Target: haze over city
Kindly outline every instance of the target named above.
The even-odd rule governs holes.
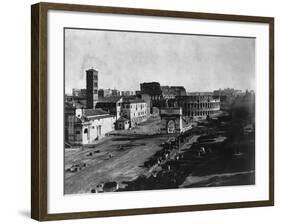
[[[139,90],[141,82],[158,82],[162,85],[167,85],[184,86],[187,91],[212,91],[216,89],[229,87],[243,90],[250,89],[255,90],[255,38],[223,37],[209,36],[162,34],[152,33],[123,32],[95,30],[65,29],[65,92],[70,94],[73,88],[85,88],[85,70],[92,67],[99,71],[99,88],[115,88],[121,90]]]

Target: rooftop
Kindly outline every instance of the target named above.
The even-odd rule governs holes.
[[[100,102],[103,103],[115,103],[119,101],[122,97],[120,96],[109,96],[111,97],[107,97],[99,98],[98,103]]]
[[[213,92],[188,92],[187,95],[190,96],[202,96],[213,95]]]
[[[101,115],[93,117],[87,118],[90,120],[103,119],[103,118],[116,117],[114,115],[106,114],[105,115]]]
[[[117,121],[118,122],[128,121],[128,119],[124,117],[120,117]]]
[[[105,111],[101,109],[97,108],[98,109],[84,109],[83,114],[84,112],[84,116],[89,117],[98,116],[105,115],[109,115],[108,112]]]
[[[132,98],[134,99],[130,98],[125,99],[127,98],[125,98],[123,102],[128,103],[144,103],[145,101],[141,99],[137,98]]]

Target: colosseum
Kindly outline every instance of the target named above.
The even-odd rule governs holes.
[[[220,101],[219,97],[215,97],[212,93],[189,93],[188,95],[184,96],[177,96],[175,100],[178,107],[181,107],[183,112],[183,116],[194,117],[196,117],[201,116],[201,117],[205,116],[205,117],[216,114],[220,111]]]

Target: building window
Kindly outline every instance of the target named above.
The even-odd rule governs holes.
[[[88,129],[85,129],[84,132],[84,134],[87,134],[88,133]]]

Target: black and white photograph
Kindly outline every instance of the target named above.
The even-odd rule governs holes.
[[[199,188],[223,187],[249,185],[255,185],[255,93],[256,89],[255,52],[256,39],[252,37],[220,36],[189,33],[166,33],[141,31],[70,28],[64,28],[64,194],[102,193],[113,192]]]

